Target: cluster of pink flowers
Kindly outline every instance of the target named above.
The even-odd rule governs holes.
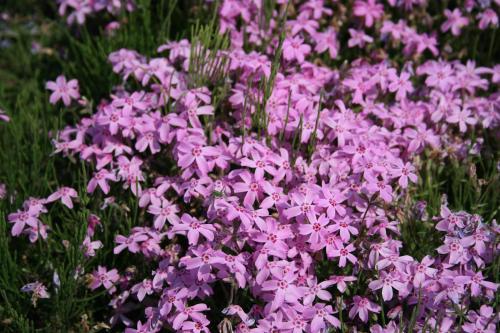
[[[117,15],[122,11],[132,11],[135,6],[134,0],[56,0],[59,6],[58,11],[60,16],[67,16],[67,23],[72,24],[76,23],[80,25],[85,23],[87,16],[92,15],[98,12],[105,11],[113,15]]]
[[[220,323],[212,318],[225,318],[219,325],[230,325],[235,332],[325,332],[342,324],[378,332],[396,332],[411,325],[417,330],[494,332],[499,317],[491,305],[498,285],[487,280],[487,271],[497,253],[499,227],[467,212],[450,210],[445,203],[433,223],[442,236],[442,245],[420,261],[403,253],[397,211],[412,184],[418,182],[419,161],[424,149],[455,158],[480,152],[482,142],[471,135],[500,127],[500,94],[487,92],[498,88],[500,67],[477,67],[475,63],[440,60],[437,36],[418,32],[403,22],[384,21],[384,5],[377,0],[355,1],[352,13],[358,22],[349,27],[348,47],[368,48],[377,38],[403,42],[405,56],[427,54],[425,59],[399,65],[389,59],[356,59],[340,71],[314,62],[323,51],[340,60],[344,50],[333,27],[323,29],[322,19],[334,14],[321,0],[302,1],[294,18],[287,18],[279,68],[272,63],[279,44],[276,31],[282,11],[274,11],[267,30],[262,28],[260,1],[224,0],[219,9],[221,32],[230,31],[232,47],[217,54],[228,61],[226,71],[229,96],[216,104],[217,92],[206,86],[193,86],[193,73],[188,66],[192,47],[187,40],[166,43],[157,50],[168,54],[149,59],[133,50],[121,49],[108,56],[115,72],[122,76],[124,86],[133,81],[138,90],[120,89],[97,107],[96,113],[61,131],[55,141],[56,152],[78,158],[94,166],[86,191],[106,195],[105,202],[120,201],[124,192],[134,196],[144,213],[128,235],[116,235],[114,254],[120,257],[125,251],[154,263],[158,268],[144,277],[100,265],[92,275],[90,289],[104,288],[113,295],[111,323],[127,325],[126,332],[159,332],[164,327],[180,332],[208,332]],[[48,235],[39,218],[48,203],[58,200],[71,209],[77,192],[64,186],[46,199],[29,199],[19,211],[10,215],[13,236],[28,234],[32,242]],[[475,3],[469,9],[446,11],[441,30],[456,35],[471,21],[460,14],[479,10]],[[82,248],[89,257],[103,246],[94,230],[99,218],[93,216]],[[423,5],[427,1],[388,1],[402,11]],[[128,308],[144,308],[144,318],[134,324],[127,314]],[[75,96],[57,93],[58,86],[51,84],[51,102]],[[265,99],[261,81],[272,82],[272,91]],[[243,51],[245,41],[266,51]],[[489,8],[477,14],[484,28],[483,16],[493,17]],[[282,10],[286,1],[276,1]]]

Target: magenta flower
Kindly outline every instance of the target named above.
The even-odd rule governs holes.
[[[446,32],[451,29],[452,35],[456,36],[460,35],[461,29],[469,24],[468,18],[462,16],[460,9],[456,8],[452,11],[448,9],[445,9],[444,14],[447,19],[441,26],[441,31]]]
[[[471,125],[475,125],[477,123],[477,119],[471,116],[471,111],[466,109],[462,109],[464,110],[456,110],[453,114],[446,118],[447,122],[460,125],[459,126],[460,132],[466,132],[467,128],[467,124]]]
[[[358,280],[357,279],[357,278],[353,276],[330,276],[329,280],[336,284],[337,288],[339,292],[343,293],[347,290],[347,286],[346,282],[350,282]]]
[[[73,188],[67,187],[61,187],[55,192],[49,196],[45,201],[49,203],[60,199],[62,203],[66,206],[71,209],[73,208],[73,203],[71,198],[75,198],[78,197],[78,193]]]
[[[316,41],[315,51],[322,53],[328,50],[330,57],[333,59],[337,58],[339,51],[340,47],[336,31],[330,27],[324,32],[317,33],[314,37]]]
[[[190,245],[197,245],[199,238],[200,234],[204,236],[208,241],[213,241],[216,230],[213,225],[209,224],[203,223],[187,214],[183,214],[181,218],[179,223],[174,224],[171,230],[173,233],[185,235],[187,232],[187,236]]]
[[[315,250],[319,250],[323,248],[326,244],[326,238],[328,235],[327,226],[329,222],[329,218],[324,214],[323,214],[316,219],[316,215],[312,214],[308,219],[310,223],[304,223],[299,226],[299,230],[300,234],[308,236],[308,241],[311,245],[311,248]]]
[[[311,49],[309,45],[303,43],[303,39],[297,36],[292,38],[287,38],[283,43],[283,55],[284,59],[289,61],[296,60],[299,64],[304,62],[306,56],[310,53]]]
[[[8,221],[14,224],[11,231],[12,236],[19,236],[24,230],[26,226],[32,227],[33,228],[37,228],[38,224],[41,223],[38,218],[39,212],[34,205],[27,210],[19,210],[15,213],[8,214]]]
[[[29,293],[31,294],[31,300],[34,306],[36,306],[37,300],[40,299],[46,299],[50,298],[50,295],[47,290],[46,286],[42,283],[35,281],[36,282],[29,283],[23,286],[21,289],[22,292]]]
[[[92,194],[98,185],[105,194],[109,193],[110,189],[108,182],[109,181],[117,181],[117,179],[114,173],[109,171],[105,169],[101,169],[96,173],[94,173],[94,175],[89,182],[87,186],[87,192],[88,192]]]
[[[177,214],[179,211],[178,207],[166,199],[162,198],[160,202],[151,204],[148,209],[148,213],[155,215],[154,226],[157,230],[161,230],[164,226],[167,220],[171,225],[175,225],[179,223],[179,218]]]
[[[484,294],[482,289],[488,290],[488,289],[494,292],[498,289],[498,284],[492,282],[486,281],[484,279],[482,272],[475,273],[473,272],[467,272],[469,274],[456,277],[455,281],[462,284],[469,285],[471,290],[471,295],[477,297]]]
[[[327,214],[330,219],[334,219],[336,215],[344,216],[346,214],[346,210],[342,204],[347,198],[344,194],[337,190],[331,190],[324,186],[322,189],[323,198],[318,201],[318,206],[321,207],[326,208]]]
[[[312,192],[308,191],[305,196],[301,193],[295,193],[291,194],[293,204],[291,205],[293,206],[284,210],[284,215],[289,219],[296,217],[302,218],[306,217],[310,220],[315,220],[315,213],[314,211],[316,206],[313,202],[314,196]]]
[[[94,241],[91,240],[90,236],[86,236],[81,246],[81,248],[83,252],[85,257],[91,257],[95,256],[96,252],[94,252],[98,249],[102,248],[103,246],[102,242],[98,240]]]
[[[48,81],[46,84],[46,89],[53,91],[50,97],[50,104],[56,104],[61,98],[65,106],[69,106],[72,99],[78,99],[80,96],[79,91],[78,82],[75,78],[67,82],[66,79],[62,74],[56,78],[56,81]]]
[[[213,147],[206,147],[202,146],[189,142],[183,141],[178,147],[179,153],[179,157],[178,164],[181,168],[185,169],[191,166],[195,163],[202,175],[206,175],[213,167],[208,163],[207,158],[211,158],[219,155],[219,151]]]
[[[289,272],[278,277],[278,278],[266,281],[262,285],[262,291],[273,291],[274,295],[270,310],[274,311],[281,307],[285,302],[293,304],[303,295],[303,291],[296,286],[293,282],[295,281],[296,277],[292,272]]]
[[[376,20],[382,16],[384,12],[382,4],[378,4],[376,0],[368,0],[364,1],[360,0],[356,0],[354,3],[353,12],[355,16],[364,17],[364,22],[366,27],[372,27],[375,20]]]
[[[399,177],[398,181],[399,185],[403,188],[408,188],[408,180],[414,183],[417,183],[418,177],[414,172],[415,168],[410,162],[404,163],[401,159],[396,159],[392,164],[391,162],[391,167],[390,172],[392,177]]]
[[[114,287],[114,283],[116,283],[120,277],[117,270],[113,269],[109,271],[104,267],[98,265],[98,269],[92,273],[91,279],[89,287],[92,291],[96,289],[102,285],[108,290],[110,290]]]
[[[414,271],[413,284],[415,288],[422,287],[424,282],[427,278],[433,278],[437,272],[437,269],[431,267],[435,260],[429,256],[425,256],[420,263],[416,263],[414,267]]]
[[[348,47],[351,48],[357,46],[361,48],[363,48],[367,43],[371,43],[375,40],[373,38],[366,34],[361,30],[349,29],[350,38],[348,41]]]
[[[368,321],[369,312],[379,313],[381,310],[380,306],[372,302],[368,298],[357,296],[357,295],[353,297],[353,305],[349,312],[349,318],[354,319],[358,315],[360,319],[364,322]]]
[[[374,178],[370,178],[369,180],[368,178],[368,183],[366,187],[370,194],[374,194],[378,193],[378,194],[384,201],[388,203],[392,201],[393,199],[393,191],[391,186],[384,180],[382,180]]]
[[[243,193],[245,194],[243,202],[246,206],[250,207],[253,206],[254,202],[259,199],[259,196],[262,196],[263,188],[271,186],[268,182],[260,178],[255,177],[247,171],[245,171],[238,174],[242,181],[243,182],[237,182],[233,184],[233,189],[235,193]]]
[[[336,222],[328,228],[328,231],[332,232],[339,231],[339,234],[341,239],[344,243],[348,243],[351,237],[351,235],[358,235],[358,229],[351,225],[350,226],[351,220],[348,216],[339,222]]]
[[[172,323],[172,327],[177,330],[177,329],[181,328],[183,324],[188,320],[186,319],[191,319],[196,322],[206,322],[205,314],[201,313],[210,309],[206,305],[202,303],[196,304],[192,306],[188,306],[181,303],[177,307],[177,313],[176,313]]]
[[[414,90],[413,86],[410,80],[409,81],[410,76],[411,75],[405,72],[402,72],[400,76],[395,75],[391,78],[391,82],[388,87],[389,91],[394,92],[396,92],[396,99],[398,100],[402,100],[406,98],[407,94],[412,93]]]
[[[380,278],[369,283],[369,288],[373,290],[377,290],[382,289],[382,296],[384,301],[390,301],[393,297],[393,288],[399,291],[399,292],[403,292],[406,288],[405,284],[404,284],[397,280],[394,274],[383,271],[380,274]]]
[[[475,17],[480,20],[478,25],[481,30],[485,30],[488,26],[492,26],[494,28],[498,27],[499,23],[498,15],[497,14],[493,9],[490,8],[486,9]]]
[[[345,247],[343,245],[337,249],[332,251],[331,253],[333,257],[339,257],[339,267],[345,267],[348,259],[352,264],[356,264],[357,260],[355,256],[351,254],[355,249],[354,244],[350,244]]]
[[[0,109],[0,121],[8,122],[10,121],[10,117],[6,114],[4,110]]]
[[[305,309],[304,313],[304,317],[311,320],[310,333],[318,333],[323,332],[330,327],[340,328],[341,324],[339,320],[333,314],[334,312],[332,306],[321,303],[316,303],[313,307],[309,307]]]

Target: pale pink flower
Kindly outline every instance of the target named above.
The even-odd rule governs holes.
[[[68,81],[66,79],[62,74],[56,78],[56,81],[48,81],[46,84],[46,89],[53,91],[50,97],[50,104],[56,104],[61,98],[65,106],[69,106],[72,99],[78,99],[80,96],[79,92],[78,81],[75,79]]]

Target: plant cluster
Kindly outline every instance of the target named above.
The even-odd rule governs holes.
[[[55,153],[82,163],[91,175],[83,185],[67,184],[45,198],[28,198],[19,210],[8,215],[12,237],[26,237],[30,243],[47,242],[55,225],[43,217],[59,200],[66,210],[85,210],[86,226],[78,246],[85,261],[92,262],[93,272],[75,269],[74,278],[95,293],[103,291],[110,296],[110,323],[128,333],[137,332],[325,332],[496,332],[498,323],[498,245],[500,229],[493,216],[453,209],[444,196],[437,215],[428,217],[426,203],[415,199],[429,159],[460,162],[489,150],[488,139],[498,139],[500,124],[500,65],[480,66],[473,60],[460,58],[460,37],[466,29],[497,31],[499,2],[466,0],[457,8],[435,8],[426,0],[383,1],[359,0],[344,3],[319,0],[295,1],[259,1],[223,0],[219,5],[211,22],[193,27],[190,38],[160,44],[154,58],[125,47],[109,54],[108,60],[121,82],[92,112],[60,130],[53,138]],[[50,103],[77,110],[90,107],[87,99],[80,96],[78,81],[61,76],[45,85],[50,91]],[[127,232],[114,235],[114,247],[106,249],[101,214],[110,209],[122,210],[130,224]],[[430,251],[409,251],[406,236],[409,226],[427,229]],[[57,275],[49,289],[39,280],[22,287],[37,303],[57,292]],[[128,258],[134,265],[95,260],[103,250],[118,258]],[[73,14],[81,25],[88,13],[68,1],[60,2],[62,15],[68,5],[76,8]],[[121,1],[96,2],[90,7],[114,9]],[[102,211],[88,211],[90,201],[98,201]]]

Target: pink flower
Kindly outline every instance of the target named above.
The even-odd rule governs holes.
[[[118,254],[126,248],[127,248],[129,252],[134,253],[135,253],[139,252],[141,248],[139,243],[146,241],[149,237],[144,234],[140,234],[134,233],[128,237],[125,237],[121,235],[117,235],[115,238],[115,243],[120,244],[115,247],[113,252],[114,254]]]
[[[153,286],[151,280],[147,279],[144,279],[143,281],[133,286],[131,289],[132,292],[137,294],[137,299],[141,302],[142,302],[146,295],[151,295],[154,291]]]
[[[353,12],[355,16],[364,17],[365,21],[364,22],[366,27],[371,27],[376,20],[382,16],[384,12],[382,4],[378,4],[376,0],[368,0],[364,1],[360,0],[356,0],[354,3]]]
[[[317,220],[315,215],[311,215],[308,223],[301,224],[299,227],[300,234],[305,235],[309,235],[308,241],[311,245],[311,248],[315,250],[319,250],[323,248],[326,244],[326,239],[328,235],[327,226],[330,220],[323,213]]]
[[[307,216],[310,221],[315,219],[315,213],[314,211],[316,206],[313,202],[314,196],[312,192],[308,191],[305,196],[301,193],[295,193],[291,194],[292,200],[292,207],[288,208],[284,210],[284,215],[289,219],[294,217],[298,217],[302,219]]]
[[[207,320],[203,320],[205,321],[186,321],[183,323],[181,328],[183,332],[196,333],[210,333],[208,326],[210,322]]]
[[[19,210],[15,213],[8,214],[8,221],[14,224],[11,231],[12,236],[19,236],[23,231],[26,226],[27,225],[35,229],[40,222],[38,218],[39,214],[38,210],[34,207],[31,207],[27,210]]]
[[[478,25],[481,30],[485,30],[488,26],[497,27],[498,27],[499,21],[497,13],[493,10],[493,9],[489,8],[482,12],[477,15],[476,18],[480,20]]]
[[[308,287],[307,291],[305,291],[303,299],[305,305],[311,305],[314,301],[316,297],[324,301],[331,301],[332,296],[329,292],[325,290],[335,283],[333,280],[327,280],[322,282],[318,284],[316,278],[308,279],[307,284],[308,282]]]
[[[131,114],[132,110],[138,110],[143,111],[148,108],[149,104],[143,100],[144,92],[135,92],[130,95],[122,98],[117,98],[113,100],[112,105],[122,111],[122,114],[127,115]]]
[[[263,188],[271,186],[267,181],[255,177],[246,170],[238,175],[243,182],[238,182],[233,185],[233,189],[235,193],[243,193],[245,194],[243,202],[246,206],[250,207],[253,206],[254,202],[262,196]]]
[[[445,32],[451,29],[452,35],[456,36],[460,35],[461,29],[469,24],[468,18],[462,16],[460,9],[456,8],[452,11],[448,9],[445,9],[444,14],[447,19],[441,26],[441,32]]]
[[[150,331],[149,326],[147,323],[143,324],[142,323],[141,321],[138,321],[135,327],[137,328],[135,328],[127,327],[124,332],[125,333],[149,333]]]
[[[330,57],[333,59],[337,58],[340,47],[336,31],[330,27],[324,32],[317,33],[314,37],[316,41],[315,51],[322,53],[328,50]]]
[[[317,20],[312,20],[309,15],[305,12],[301,12],[298,16],[296,20],[292,20],[288,21],[288,22],[291,27],[291,32],[292,36],[294,36],[300,32],[305,31],[311,35],[314,35],[319,27]]]
[[[344,216],[346,214],[346,210],[342,204],[347,198],[344,194],[337,190],[331,190],[327,187],[323,187],[321,192],[323,196],[318,202],[318,206],[321,207],[326,208],[327,214],[330,219],[334,219],[336,215]]]
[[[346,217],[346,218],[336,222],[328,228],[328,231],[332,232],[339,231],[340,237],[344,243],[350,242],[349,241],[352,235],[358,235],[358,229],[349,224],[352,222],[350,217]]]
[[[206,147],[193,143],[184,141],[178,146],[179,153],[179,157],[178,164],[181,168],[185,169],[191,166],[195,163],[202,175],[207,175],[213,167],[209,163],[206,159],[219,155],[219,151],[215,148],[206,146]]]
[[[344,245],[340,246],[338,250],[333,250],[331,253],[333,257],[339,257],[339,267],[345,267],[348,259],[353,265],[357,262],[357,258],[353,255],[351,254],[355,249],[354,244],[350,244],[346,247],[344,247]]]
[[[486,324],[483,323],[479,320],[475,321],[477,322],[471,323],[465,323],[465,324],[461,326],[462,330],[467,333],[493,333],[497,332],[497,328],[494,323]]]
[[[368,319],[369,312],[379,313],[381,309],[380,306],[372,302],[367,298],[361,297],[357,295],[353,297],[353,305],[349,313],[349,318],[354,319],[357,314],[361,320],[366,323]]]
[[[374,41],[373,38],[368,35],[367,35],[363,32],[365,31],[352,29],[350,28],[349,30],[350,38],[348,41],[348,47],[352,48],[353,47],[358,46],[362,49],[364,47],[366,43],[371,43]]]
[[[50,294],[47,292],[47,288],[44,284],[37,281],[24,285],[21,289],[21,291],[27,293],[31,293],[31,299],[34,306],[36,306],[36,303],[38,299],[46,299],[50,298]]]
[[[179,223],[174,224],[171,230],[174,233],[185,235],[187,231],[188,240],[190,245],[198,245],[199,235],[201,234],[209,241],[213,241],[216,230],[213,225],[209,224],[203,223],[187,214],[183,214],[181,218]]]
[[[176,330],[182,327],[182,326],[188,319],[192,319],[194,321],[202,322],[206,321],[205,314],[201,313],[210,309],[206,305],[202,303],[196,304],[192,306],[188,306],[181,303],[177,307],[177,311],[175,315],[172,323],[172,327]]]
[[[284,59],[289,61],[296,60],[300,64],[304,62],[306,56],[310,53],[311,49],[309,45],[303,43],[303,39],[297,36],[292,38],[287,38],[283,43],[283,55]]]
[[[437,270],[436,269],[431,267],[431,266],[434,262],[434,258],[433,260],[430,256],[426,256],[422,259],[421,263],[416,263],[414,267],[414,271],[413,284],[415,288],[419,288],[423,286],[424,281],[428,278],[433,278],[437,272]]]
[[[71,198],[75,198],[78,197],[78,193],[73,188],[67,187],[61,187],[55,192],[49,196],[45,201],[49,203],[57,200],[60,199],[62,203],[66,206],[71,209],[73,208],[73,203]]]
[[[304,313],[304,317],[311,320],[310,333],[317,333],[324,332],[330,327],[340,328],[341,323],[333,314],[334,312],[332,306],[321,303],[316,303],[313,307],[309,307],[305,309]]]
[[[339,291],[339,292],[343,293],[347,290],[347,286],[346,282],[350,282],[358,280],[357,279],[357,278],[353,276],[330,276],[329,280],[335,283],[337,287],[337,288]]]
[[[8,122],[10,121],[10,117],[6,114],[4,110],[0,109],[0,121]]]
[[[410,76],[411,75],[405,72],[402,72],[400,76],[395,75],[391,77],[391,82],[388,87],[390,92],[397,92],[396,94],[396,98],[397,100],[401,100],[405,99],[408,93],[413,93],[414,89],[410,80],[409,81]]]
[[[152,154],[155,154],[161,151],[161,147],[159,141],[159,135],[157,131],[149,130],[149,132],[146,128],[145,131],[139,135],[139,136],[136,142],[135,147],[139,152],[143,152],[147,150],[149,148]]]
[[[101,169],[96,173],[94,175],[89,182],[87,188],[87,192],[92,193],[98,185],[105,194],[109,193],[110,188],[108,184],[108,181],[117,181],[117,179],[114,173],[109,171],[105,169]]]
[[[78,82],[75,78],[67,82],[65,76],[61,75],[56,78],[56,81],[48,81],[46,84],[46,89],[53,91],[50,97],[50,104],[56,104],[61,98],[65,106],[69,106],[72,99],[77,99],[80,97],[78,85]]]
[[[455,282],[463,284],[470,285],[471,295],[477,297],[486,293],[483,293],[483,288],[488,289],[494,292],[498,289],[498,284],[484,280],[482,272],[478,272],[476,273],[472,272],[468,272],[468,274],[466,275],[459,276],[455,278]]]
[[[390,173],[392,177],[399,177],[398,181],[399,185],[403,188],[407,188],[409,179],[412,183],[417,183],[418,178],[416,174],[414,173],[415,169],[412,164],[408,162],[404,164],[402,160],[396,159],[391,165]]]
[[[460,131],[461,132],[466,132],[467,128],[467,124],[474,125],[478,122],[476,118],[471,116],[471,112],[467,109],[462,109],[464,110],[456,110],[453,114],[446,118],[446,121],[450,123],[456,124],[458,123]]]
[[[388,273],[383,270],[380,274],[380,278],[369,283],[369,288],[373,290],[377,290],[382,289],[382,296],[385,301],[390,301],[393,297],[393,288],[401,292],[403,292],[406,288],[405,284],[398,281],[392,273]]]
[[[102,285],[108,290],[113,289],[114,283],[118,281],[119,277],[117,270],[113,269],[109,271],[104,267],[98,265],[98,269],[92,273],[92,275],[89,287],[92,291],[96,289]]]
[[[387,203],[390,203],[393,199],[393,192],[392,188],[385,180],[381,180],[376,178],[370,178],[369,180],[368,178],[368,183],[366,187],[371,194],[375,194],[378,193],[381,198]]]
[[[285,274],[281,274],[275,279],[270,280],[266,281],[262,284],[262,291],[274,291],[274,296],[271,305],[270,311],[274,311],[281,307],[285,302],[293,304],[297,302],[298,298],[302,296],[303,292],[293,283],[296,278],[295,274],[291,272]]]
[[[159,203],[154,203],[148,207],[148,212],[156,216],[154,220],[154,226],[157,230],[161,230],[165,224],[166,221],[173,225],[179,223],[179,217],[176,215],[179,211],[178,207],[165,199],[163,197]]]
[[[90,238],[90,236],[86,236],[82,244],[81,248],[83,252],[85,257],[91,257],[95,256],[95,250],[102,248],[103,246],[102,242],[98,240],[93,242]]]

